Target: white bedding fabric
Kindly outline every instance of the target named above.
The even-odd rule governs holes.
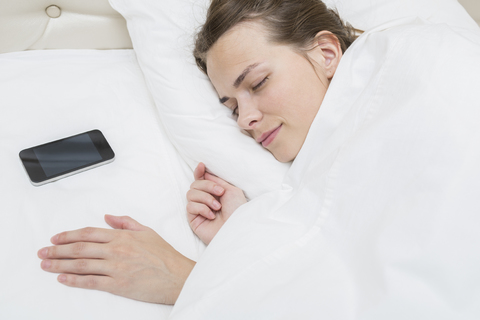
[[[272,155],[241,132],[231,116],[231,111],[218,104],[218,96],[205,75],[197,68],[192,53],[193,49],[194,35],[204,21],[210,0],[177,0],[168,2],[155,0],[109,0],[112,7],[124,16],[139,62],[169,138],[193,170],[199,161],[205,162],[208,170],[244,190],[247,197],[252,199],[264,193],[278,188],[290,165],[277,162]],[[477,25],[456,0],[328,0],[324,2],[331,7],[337,8],[342,17],[352,23],[356,28],[368,30],[382,23],[396,19],[412,16],[418,16],[433,22],[440,22],[459,27],[479,30]]]
[[[170,317],[174,319],[478,319],[480,315],[479,200],[474,198],[480,193],[479,108],[478,97],[480,42],[478,36],[441,26],[402,21],[378,28],[362,36],[344,57],[302,151],[290,170],[280,190],[263,195],[240,208],[220,231],[197,264]],[[1,266],[0,319],[167,319],[172,307],[138,302],[101,292],[69,288],[56,282],[56,275],[42,271],[36,253],[57,232],[89,226],[108,227],[103,221],[103,214],[128,215],[149,226],[190,259],[197,260],[205,248],[192,233],[185,218],[185,195],[193,175],[166,136],[132,50],[57,50],[0,54],[0,195],[1,231],[0,248],[4,255]],[[40,187],[32,187],[17,155],[20,149],[96,128],[102,130],[118,156],[114,163]]]
[[[193,170],[200,162],[204,162],[208,171],[220,177],[243,190],[247,198],[252,199],[262,194],[279,188],[280,184],[289,168],[289,164],[280,163],[272,155],[258,143],[254,143],[250,136],[241,132],[229,109],[220,104],[218,95],[208,79],[197,67],[192,53],[194,40],[193,33],[206,16],[206,8],[211,0],[177,0],[168,2],[153,0],[110,0],[112,7],[124,16],[142,72],[144,73],[147,85],[151,92],[161,120],[170,139],[178,151]]]
[[[479,27],[474,20],[459,3],[457,0],[323,0],[327,6],[337,9],[341,17],[349,22],[356,28],[363,30],[369,30],[380,25],[396,19],[410,17],[418,17],[434,23],[445,23],[451,26],[472,30],[479,30]]]
[[[480,35],[456,30],[444,25],[434,25],[418,20],[401,20],[377,28],[363,35],[346,53],[300,153],[290,169],[281,189],[259,197],[239,208],[215,237],[198,262],[172,312],[171,319],[369,319],[373,320],[416,319],[480,319],[480,313],[480,161],[480,107],[478,92],[480,80]]]
[[[106,293],[66,287],[57,282],[56,275],[41,271],[37,250],[50,244],[49,239],[58,232],[92,226],[110,228],[103,220],[104,214],[127,215],[154,229],[179,251],[195,261],[203,251],[203,244],[194,236],[187,223],[185,194],[194,178],[191,170],[178,155],[160,125],[157,113],[132,50],[97,51],[93,50],[58,50],[54,51],[32,51],[4,54],[0,55],[0,89],[1,105],[0,128],[0,221],[3,229],[0,235],[0,249],[2,253],[0,295],[0,319],[167,319],[171,306],[154,305],[131,300]],[[117,155],[113,163],[39,187],[32,186],[18,156],[19,150],[92,129],[101,129]]]

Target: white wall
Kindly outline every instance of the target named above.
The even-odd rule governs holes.
[[[458,0],[465,8],[468,12],[477,22],[480,26],[480,0]]]

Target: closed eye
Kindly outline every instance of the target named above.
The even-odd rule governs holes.
[[[263,80],[251,89],[254,91],[255,91],[259,89],[259,88],[265,84],[265,82],[270,78],[266,77]],[[232,116],[234,116],[238,117],[238,106],[235,106],[235,107],[232,112]]]
[[[267,79],[268,81],[268,77],[265,77],[262,81],[252,88],[253,91],[255,91],[259,89],[266,81]]]

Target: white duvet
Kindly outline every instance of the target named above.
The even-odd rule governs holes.
[[[170,319],[423,319],[480,319],[480,35],[418,20],[400,20],[377,28],[361,36],[346,53],[300,153],[290,169],[281,189],[261,196],[239,208],[219,232],[200,259],[188,280]]]

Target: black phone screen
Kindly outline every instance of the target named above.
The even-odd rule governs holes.
[[[38,147],[32,148],[37,158],[39,163],[44,171],[46,176],[48,177],[77,168],[102,160],[101,156],[88,134],[82,134],[57,142]]]

